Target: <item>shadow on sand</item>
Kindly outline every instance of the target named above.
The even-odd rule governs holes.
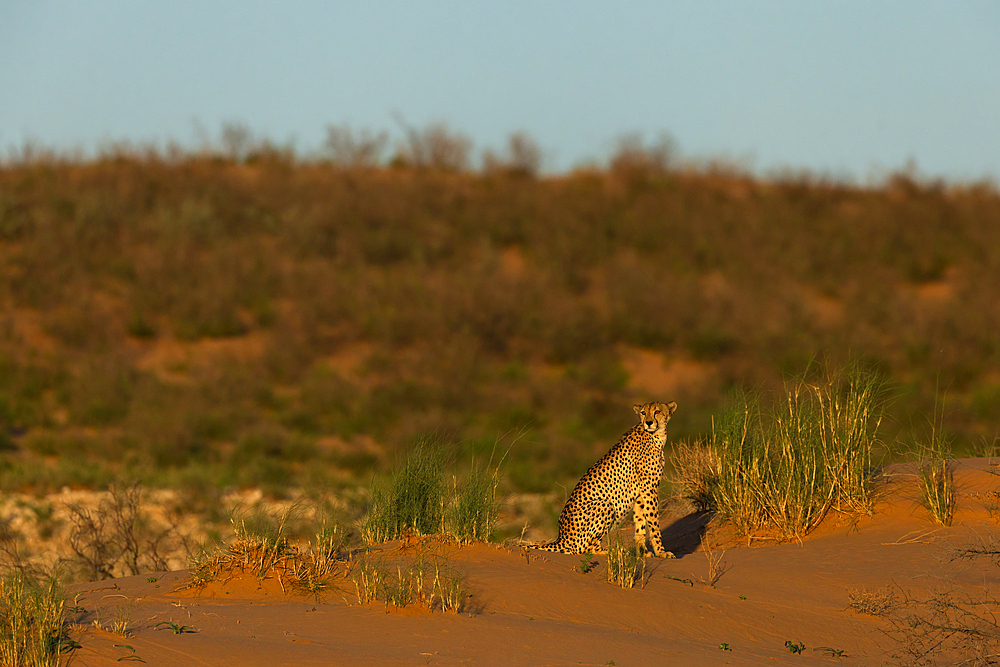
[[[661,537],[665,548],[673,553],[675,557],[679,558],[694,552],[701,543],[708,525],[713,515],[711,511],[699,511],[687,515],[678,519],[661,531]]]

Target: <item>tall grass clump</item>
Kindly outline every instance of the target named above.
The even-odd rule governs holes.
[[[374,481],[371,492],[371,507],[361,525],[361,537],[366,544],[375,544],[398,538],[411,530],[417,534],[432,534],[442,532],[447,492],[444,476],[444,457],[441,449],[425,440],[412,449],[404,461],[386,477]]]
[[[921,502],[936,523],[945,526],[951,526],[955,504],[955,493],[951,451],[942,429],[942,409],[936,405],[934,418],[931,422],[931,430],[929,442],[919,454],[918,470],[920,498]]]
[[[954,483],[953,473],[950,460],[943,458],[936,458],[920,462],[919,470],[921,502],[930,513],[935,522],[944,526],[951,526],[955,504]]]
[[[0,578],[0,662],[6,667],[48,667],[58,665],[61,657],[68,649],[64,628],[65,598],[56,576],[51,576],[41,582],[23,568],[13,569]]]
[[[489,464],[481,467],[474,462],[468,478],[461,488],[456,487],[454,498],[447,512],[447,518],[450,533],[461,542],[487,541],[496,528],[501,504],[497,491],[501,478],[499,466],[493,467]]]
[[[681,483],[686,488],[710,488],[710,507],[748,536],[760,529],[774,529],[783,540],[800,537],[812,530],[830,509],[846,512],[869,512],[872,504],[873,453],[878,444],[877,434],[884,408],[884,385],[879,377],[855,364],[840,372],[829,372],[816,384],[800,378],[789,385],[782,400],[770,409],[763,408],[760,394],[741,393],[713,425],[708,451],[702,455],[717,460],[717,466],[702,467],[701,478]],[[703,477],[708,473],[717,476],[711,481]]]

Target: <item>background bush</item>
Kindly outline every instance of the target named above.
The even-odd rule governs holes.
[[[665,143],[647,147],[631,139],[607,166],[556,176],[537,177],[537,152],[524,137],[480,172],[472,172],[468,141],[439,126],[408,131],[393,167],[384,163],[385,138],[333,128],[328,156],[300,161],[290,151],[229,136],[226,151],[192,154],[121,150],[83,163],[51,157],[0,164],[0,486],[5,489],[97,485],[125,476],[155,486],[194,476],[221,484],[266,485],[273,494],[295,486],[357,483],[422,435],[437,434],[455,442],[475,442],[514,427],[527,430],[510,455],[508,484],[523,490],[548,490],[573,481],[633,422],[628,404],[649,399],[676,400],[682,407],[670,424],[673,439],[706,434],[733,386],[774,389],[817,357],[860,358],[890,382],[893,397],[881,429],[885,441],[907,440],[935,403],[939,387],[948,390],[947,438],[958,455],[997,435],[993,408],[1000,383],[1000,196],[992,185],[922,182],[902,173],[865,187],[797,175],[757,179],[737,172],[683,165]],[[625,370],[624,355],[638,349],[690,364],[703,378],[670,396],[646,396]]]

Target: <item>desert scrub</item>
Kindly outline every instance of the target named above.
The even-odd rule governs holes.
[[[440,447],[428,441],[422,441],[412,449],[400,466],[393,469],[387,477],[376,479],[372,484],[370,508],[362,523],[361,534],[363,541],[368,545],[380,543],[400,537],[408,531],[423,535],[444,532],[444,515],[447,498],[447,491],[444,479],[444,456]]]
[[[884,410],[884,384],[877,376],[855,364],[842,372],[829,373],[817,384],[801,379],[790,383],[778,405],[766,411],[760,395],[745,392],[737,396],[718,420],[714,420],[707,459],[714,455],[717,465],[683,467],[695,477],[681,482],[684,489],[711,489],[710,506],[747,536],[760,529],[774,529],[784,540],[799,537],[811,531],[830,509],[851,513],[870,512],[872,503],[873,453],[878,444],[877,434]]]
[[[5,667],[53,667],[59,664],[61,655],[65,654],[70,645],[65,633],[65,598],[57,577],[53,575],[44,579],[36,578],[27,569],[17,568],[9,571],[0,578],[0,660]]]
[[[330,590],[339,588],[333,583],[335,571],[342,562],[341,553],[349,541],[344,528],[328,517],[317,518],[319,524],[307,549],[303,550],[290,541],[290,531],[294,516],[301,508],[293,503],[280,513],[271,513],[258,506],[250,511],[237,509],[232,512],[230,520],[234,530],[233,540],[210,551],[203,551],[191,559],[191,583],[195,586],[203,586],[224,576],[237,572],[249,573],[260,579],[276,576],[283,589],[286,582],[299,589],[319,597]]]
[[[343,527],[325,516],[321,521],[308,552],[298,554],[294,562],[293,572],[295,585],[319,598],[324,593],[332,589],[340,589],[333,582],[333,578],[342,561],[341,555],[348,542],[348,537]]]

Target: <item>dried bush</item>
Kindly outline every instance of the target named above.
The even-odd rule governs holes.
[[[849,587],[847,591],[850,608],[859,613],[880,617],[888,615],[898,604],[897,597],[891,588],[887,587],[872,588],[868,587]]]
[[[90,508],[78,503],[69,505],[69,529],[68,542],[73,554],[69,564],[89,581],[167,569],[167,556],[180,552],[189,553],[190,545],[185,536],[180,535],[173,526],[155,525],[142,509],[143,493],[141,487],[111,485],[107,497],[102,498],[96,508]]]

